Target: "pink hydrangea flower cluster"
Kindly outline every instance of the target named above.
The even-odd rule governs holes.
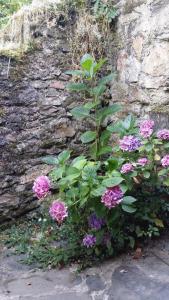
[[[169,130],[167,129],[161,129],[163,130],[159,130],[157,133],[157,137],[162,140],[169,140]]]
[[[121,173],[124,174],[134,171],[134,168],[132,164],[130,163],[125,163],[121,168]]]
[[[147,138],[151,136],[153,132],[154,125],[154,121],[152,120],[146,120],[140,123],[140,135],[145,138]]]
[[[140,159],[139,158],[137,162],[140,166],[144,166],[143,167],[149,163],[149,162],[147,158],[141,158]]]
[[[130,135],[128,136],[124,136],[123,139],[122,139],[119,141],[120,147],[121,150],[131,152],[136,150],[141,146],[141,142],[140,141],[137,137]]]
[[[57,200],[53,202],[49,210],[49,213],[52,219],[56,221],[60,224],[61,224],[68,215],[67,207],[65,206],[64,202]]]
[[[110,209],[116,207],[122,200],[123,195],[124,195],[120,187],[119,186],[115,186],[111,188],[108,188],[104,194],[101,199],[101,201],[104,205]]]
[[[44,198],[48,193],[51,187],[51,183],[48,177],[46,176],[39,176],[35,181],[33,185],[33,191],[39,199]]]
[[[87,247],[87,248],[92,247],[95,245],[96,241],[96,237],[92,234],[87,234],[83,239],[83,245]]]
[[[166,155],[162,158],[161,163],[164,168],[165,167],[169,167],[169,155]]]

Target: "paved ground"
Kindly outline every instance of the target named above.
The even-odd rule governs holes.
[[[91,300],[169,300],[169,238],[164,239],[154,243],[144,251],[144,257],[136,260],[132,256],[124,255],[116,259],[104,263],[99,266],[88,269],[80,274],[75,274],[76,266],[59,270],[49,270],[44,272],[41,270],[31,268],[18,262],[19,257],[15,256],[8,256],[3,252],[0,257],[0,300]]]

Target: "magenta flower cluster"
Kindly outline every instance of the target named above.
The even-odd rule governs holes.
[[[134,168],[132,164],[130,163],[125,163],[121,168],[121,172],[122,174],[126,174],[130,172],[134,171]]]
[[[33,191],[39,199],[44,198],[48,193],[51,187],[51,184],[49,178],[46,176],[39,176],[35,181],[33,185]]]
[[[162,140],[169,140],[169,130],[167,129],[161,129],[163,130],[159,130],[157,133],[157,137]]]
[[[143,167],[149,163],[149,162],[147,158],[141,158],[139,159],[138,159],[137,163],[139,164],[137,165],[143,166]]]
[[[143,138],[147,138],[151,136],[153,132],[154,125],[154,121],[152,120],[146,120],[140,123],[140,134]]]
[[[96,241],[96,237],[92,234],[87,234],[83,239],[83,245],[88,248],[93,247],[95,245]]]
[[[165,167],[169,167],[169,155],[166,155],[162,158],[161,163],[164,168]]]
[[[105,224],[105,220],[104,222],[103,218],[99,218],[94,212],[93,214],[91,214],[88,220],[89,226],[91,229],[95,229],[97,230],[101,229],[101,227]]]
[[[120,187],[118,186],[114,186],[116,187],[108,188],[104,194],[101,199],[101,201],[106,207],[110,209],[116,207],[122,200],[123,195],[124,195]]]
[[[57,200],[53,202],[49,210],[49,213],[52,219],[56,221],[60,224],[61,224],[68,215],[67,207],[65,206],[64,202]]]
[[[140,141],[137,137],[130,135],[128,136],[124,136],[123,139],[122,139],[119,141],[120,147],[121,150],[131,152],[136,150],[141,146],[141,142]]]

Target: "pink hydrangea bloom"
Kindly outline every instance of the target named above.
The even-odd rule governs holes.
[[[145,120],[146,121],[142,121],[140,124],[140,135],[145,138],[147,138],[151,136],[153,132],[154,125],[154,121],[152,120]]]
[[[161,163],[164,168],[165,167],[169,167],[169,155],[166,155],[162,158]]]
[[[130,135],[128,136],[124,136],[123,139],[122,139],[119,141],[120,147],[121,150],[131,152],[136,150],[141,146],[141,142],[140,141],[137,137]]]
[[[87,247],[87,248],[92,247],[95,245],[96,241],[96,237],[92,234],[87,234],[83,239],[83,245]]]
[[[134,169],[133,165],[130,163],[126,163],[122,166],[121,170],[121,173],[125,174],[133,171]]]
[[[33,191],[39,199],[44,198],[48,193],[51,187],[51,184],[49,178],[46,176],[39,176],[35,181],[33,185]]]
[[[159,130],[157,133],[157,137],[162,140],[169,140],[169,130],[167,129],[161,129],[163,130]]]
[[[108,188],[104,194],[101,199],[101,201],[104,205],[110,209],[117,206],[122,200],[123,194],[123,193],[120,187],[118,186],[114,186],[116,187]]]
[[[147,158],[139,158],[141,159],[137,159],[139,160],[137,161],[140,166],[144,166],[148,164],[149,162]]]
[[[52,219],[58,222],[59,224],[63,222],[64,220],[68,215],[67,207],[65,206],[64,202],[57,200],[53,202],[49,210],[49,213]]]

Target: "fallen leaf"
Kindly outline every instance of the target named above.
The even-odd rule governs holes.
[[[137,248],[134,254],[133,259],[140,259],[142,256],[142,249],[141,248]]]

